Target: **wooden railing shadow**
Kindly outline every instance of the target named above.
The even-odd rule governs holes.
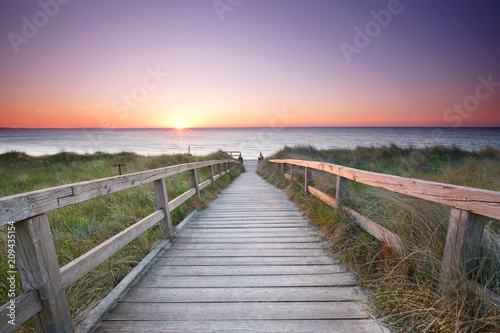
[[[232,165],[237,162],[233,160],[217,160],[183,164],[141,172],[71,184],[0,198],[0,226],[9,224],[9,230],[15,230],[12,251],[9,251],[9,260],[13,265],[17,264],[23,287],[24,293],[4,305],[0,309],[0,332],[11,332],[32,317],[37,332],[73,332],[74,329],[66,295],[64,290],[158,222],[163,239],[172,239],[173,233],[170,212],[192,197],[200,198],[200,191],[227,173]],[[50,228],[47,212],[134,187],[152,182],[154,186],[157,210],[148,216],[122,231],[81,256],[60,268],[58,262]],[[168,201],[165,177],[189,171],[192,188],[170,201]],[[198,184],[197,170],[206,167],[209,179]],[[12,309],[14,309],[15,320],[11,320]],[[215,176],[212,167],[216,165],[217,169]]]
[[[390,246],[400,254],[403,250],[401,237],[343,204],[348,192],[347,181],[349,180],[430,201],[446,205],[451,207],[450,217],[441,267],[440,281],[442,286],[458,271],[462,271],[466,275],[476,268],[478,260],[481,242],[487,217],[500,219],[500,192],[414,179],[366,171],[328,163],[290,159],[272,159],[267,162],[281,165],[281,171],[288,180],[297,182],[295,175],[297,167],[303,167],[303,176],[304,184],[298,183],[303,187],[306,194],[310,193],[329,205],[333,207],[340,207],[361,227],[380,241]],[[335,198],[309,185],[310,181],[309,171],[313,169],[326,172],[337,176]],[[475,289],[491,301],[500,307],[500,296],[480,284],[469,282]],[[285,174],[287,164],[290,172]]]

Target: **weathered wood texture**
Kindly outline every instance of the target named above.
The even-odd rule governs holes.
[[[347,190],[348,190],[348,186],[347,179],[343,177],[339,176],[337,176],[336,184],[335,201],[336,205],[339,206],[341,205],[343,200],[344,200],[348,193]]]
[[[362,228],[380,241],[390,246],[398,252],[402,254],[402,242],[399,236],[362,215],[350,208],[343,206],[338,206],[338,198],[335,199],[319,190],[309,185],[309,192],[332,207],[341,207],[353,220],[357,224],[362,227]]]
[[[164,219],[165,215],[162,209],[157,211],[107,240],[81,256],[62,267],[60,270],[62,276],[63,284],[65,288],[71,285],[86,274],[132,241],[137,237],[160,221]]]
[[[208,177],[212,185],[212,188],[215,189],[215,185],[214,180],[215,182],[213,171],[213,169],[211,165],[206,167],[208,168],[207,169]]]
[[[166,180],[163,178],[153,182],[155,194],[155,199],[158,210],[162,210],[164,217],[160,221],[160,225],[159,223],[161,234],[163,239],[170,239],[173,235],[173,231],[167,192]]]
[[[210,167],[215,164],[235,162],[228,160],[185,164],[142,172],[61,186],[7,197],[0,198],[0,226],[10,222],[16,222],[16,257],[23,286],[26,292],[17,298],[15,326],[8,322],[9,316],[4,316],[0,322],[3,331],[11,331],[33,316],[36,330],[42,332],[72,332],[73,327],[64,289],[72,284],[144,232],[159,222],[163,237],[172,238],[173,232],[169,213],[183,202],[220,177],[216,177],[209,171],[209,179],[198,186],[196,176],[196,168]],[[44,212],[87,200],[149,182],[153,182],[158,210],[142,220],[133,225],[61,268],[59,267],[47,217]],[[168,203],[164,176],[190,171],[194,188]],[[8,313],[10,309],[8,303],[1,308],[2,313]]]
[[[96,328],[95,332],[127,331],[131,332],[186,331],[304,331],[327,332],[337,331],[378,332],[384,331],[364,310],[360,302],[365,298],[358,290],[356,280],[325,253],[316,232],[307,222],[293,204],[285,199],[282,193],[267,184],[255,174],[248,172],[242,175],[211,204],[210,208],[198,213],[172,243],[172,247],[159,255],[154,263],[137,283],[116,305]]]
[[[308,193],[309,179],[309,169],[306,167],[304,171],[304,192],[306,196]]]
[[[209,161],[183,164],[118,176],[65,185],[6,197],[0,198],[0,226],[13,221],[20,221],[55,209],[60,208],[119,191],[137,186],[167,177],[168,176],[195,169],[221,163],[236,163],[232,160],[222,160],[218,161]]]
[[[55,249],[52,239],[49,223],[46,215],[41,215],[16,223],[16,257],[24,291],[37,290],[43,307],[33,318],[35,327],[38,332],[73,332],[73,328],[72,321],[61,277]]]
[[[351,216],[353,220],[373,236],[391,246],[398,252],[402,253],[402,243],[400,237],[353,210],[342,205],[342,200],[347,194],[347,179],[365,184],[412,196],[430,201],[447,205],[452,207],[443,257],[440,280],[443,290],[447,280],[454,277],[460,270],[468,276],[476,269],[480,254],[479,250],[487,217],[500,219],[500,192],[479,189],[407,178],[365,171],[327,163],[296,160],[270,160],[270,162],[282,164],[282,171],[286,163],[297,166],[303,166],[306,171],[311,168],[323,171],[337,175],[336,194],[336,199],[310,186],[306,189],[311,193],[333,207],[340,207]],[[475,287],[477,292],[496,303],[500,297],[491,291],[471,283]],[[293,176],[284,174],[286,178],[293,180]]]
[[[480,246],[486,221],[486,217],[469,212],[456,209],[451,209],[450,218],[443,258],[441,279],[445,280],[452,277],[452,272],[456,269],[463,269],[465,274],[470,274],[476,268],[480,255]]]
[[[40,311],[42,310],[42,304],[37,290],[30,290],[15,298],[13,306],[10,302],[4,305],[0,309],[0,332],[4,332],[6,333],[11,332]]]
[[[344,178],[364,184],[389,190],[395,192],[405,194],[430,201],[447,205],[459,209],[468,211],[500,220],[500,192],[434,182],[408,178],[366,171],[342,166],[328,163],[287,159],[282,160],[270,160],[270,162],[277,163],[288,163],[290,166],[295,165],[323,171],[340,176]]]
[[[95,324],[99,321],[116,302],[133,284],[136,281],[146,272],[146,267],[154,261],[159,252],[163,251],[169,247],[171,243],[169,239],[165,239],[157,245],[135,268],[105,297],[105,299],[100,302],[98,306],[94,308],[80,324],[76,328],[76,333],[85,333],[91,330]]]
[[[200,190],[197,177],[197,173],[195,169],[191,170],[189,172],[192,188],[195,189],[196,193],[195,194],[196,198],[198,201],[201,200],[200,194]]]

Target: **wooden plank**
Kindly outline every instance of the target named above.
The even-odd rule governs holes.
[[[225,244],[217,243],[213,244],[209,243],[195,243],[175,242],[175,248],[181,250],[220,250],[237,249],[241,250],[246,249],[321,249],[323,244],[319,242],[297,243],[255,243]]]
[[[176,244],[183,243],[210,244],[210,243],[225,244],[242,244],[258,242],[261,243],[295,243],[314,242],[318,242],[320,241],[319,237],[315,236],[308,236],[276,237],[269,237],[265,238],[261,237],[230,238],[222,239],[218,237],[213,238],[205,237],[201,239],[191,236],[187,236],[180,234],[176,239]]]
[[[99,265],[104,261],[117,252],[132,241],[164,218],[164,214],[163,210],[158,210],[140,221],[120,232],[81,256],[62,267],[60,270],[63,282],[63,287],[67,288],[90,271]]]
[[[362,215],[351,209],[343,206],[342,209],[347,212],[352,219],[360,226],[366,231],[379,240],[393,248],[398,253],[403,253],[403,248],[401,239],[399,236]]]
[[[485,287],[485,286],[475,282],[470,282],[472,281],[468,280],[468,284],[473,288],[478,296],[482,298],[487,300],[499,308],[500,308],[500,295],[499,295]]]
[[[46,189],[34,191],[0,198],[0,226],[4,225],[12,221],[19,221],[40,214],[59,208],[58,198],[72,195],[73,193],[71,186],[67,185]]]
[[[172,211],[190,198],[196,194],[196,190],[192,188],[182,194],[169,202],[169,210]]]
[[[60,207],[63,207],[72,204],[118,191],[151,182],[172,175],[201,168],[218,162],[216,161],[206,161],[204,162],[188,163],[157,169],[119,176],[107,178],[91,181],[73,184],[73,196],[60,199]]]
[[[486,221],[486,217],[469,212],[456,209],[451,209],[446,241],[443,256],[441,279],[442,282],[452,279],[454,271],[458,268],[459,270],[464,269],[464,273],[470,274],[477,266],[480,255],[480,246]]]
[[[154,186],[155,198],[156,204],[158,209],[163,211],[164,217],[159,221],[159,225],[161,233],[162,239],[172,239],[173,235],[173,230],[169,205],[166,182],[164,178],[152,182]]]
[[[293,233],[291,234],[297,233],[301,235],[308,233],[313,232],[311,227],[294,227],[278,228],[281,230],[274,230],[277,228],[254,228],[249,232],[256,233],[266,233],[270,236],[271,235],[285,235],[288,233]],[[189,235],[195,233],[201,235],[213,233],[216,231],[209,229],[193,229],[189,228],[185,230],[185,235]],[[228,228],[226,229],[220,229],[215,232],[222,234],[227,233],[229,234],[246,232],[238,228]]]
[[[117,320],[141,320],[148,321],[165,319],[166,315],[172,321],[226,320],[263,320],[270,319],[295,320],[300,319],[304,320],[319,319],[363,319],[367,318],[367,314],[363,312],[360,306],[353,302],[263,302],[259,303],[219,303],[215,307],[213,303],[192,303],[188,304],[184,303],[145,303],[138,307],[133,303],[120,303],[111,311],[111,315]]]
[[[307,221],[301,216],[291,216],[282,218],[278,216],[261,216],[257,215],[256,217],[244,216],[239,216],[234,218],[218,217],[220,218],[213,217],[199,217],[196,223],[200,225],[237,225],[242,224],[251,225],[272,223],[273,224],[301,224],[305,226],[309,225]]]
[[[215,189],[215,181],[213,173],[212,165],[208,166],[207,167],[207,171],[209,180],[210,180],[212,185],[212,189]]]
[[[87,181],[55,187],[0,198],[0,226],[12,221],[20,221],[52,210],[88,200],[147,183],[172,175],[194,169],[208,166],[223,162],[235,162],[231,160],[222,160],[220,161],[209,161],[183,164],[129,174]]]
[[[244,215],[238,215],[238,211],[234,210],[229,212],[232,214],[221,215],[220,213],[214,214],[201,213],[199,217],[200,221],[203,220],[211,221],[209,220],[225,221],[229,220],[234,221],[239,221],[248,220],[252,221],[268,219],[281,220],[288,220],[292,219],[299,220],[306,222],[303,216],[300,214],[287,213],[287,212],[283,210],[274,212],[261,212],[263,213],[256,212],[252,214]]]
[[[331,173],[364,184],[389,190],[395,192],[412,196],[430,201],[447,205],[459,209],[468,211],[500,220],[500,192],[434,182],[383,174],[346,167],[328,163],[287,159],[288,160],[270,160],[270,162],[279,163],[285,162],[291,164],[306,167]]]
[[[233,210],[227,213],[229,214],[217,213],[208,213],[202,212],[198,218],[200,222],[214,222],[218,223],[231,222],[247,222],[256,223],[254,222],[281,221],[285,222],[288,221],[292,221],[296,222],[299,221],[308,224],[307,220],[303,216],[299,214],[288,214],[286,209],[278,211],[274,212],[269,211],[257,212],[240,212],[236,210]],[[258,208],[255,210],[258,211]]]
[[[282,257],[321,256],[326,255],[322,249],[302,249],[298,250],[294,249],[275,249],[267,250],[249,249],[237,250],[233,249],[227,250],[189,250],[185,249],[179,250],[173,248],[164,256],[169,257],[249,257]]]
[[[354,221],[356,223],[373,236],[380,241],[385,243],[390,246],[399,253],[403,252],[402,242],[399,236],[353,210],[344,206],[340,206]],[[337,203],[335,199],[328,195],[322,192],[317,189],[310,186],[309,189],[310,192],[324,202],[333,207],[337,207]]]
[[[216,230],[225,229],[243,229],[266,228],[285,228],[304,227],[303,221],[298,223],[288,223],[266,224],[249,224],[251,223],[243,224],[209,224],[197,223],[190,225],[190,230],[203,229],[212,229]]]
[[[197,214],[198,210],[194,210],[179,223],[175,228],[176,231],[179,232],[185,229],[191,221]]]
[[[241,230],[237,232],[236,231],[232,233],[228,232],[223,232],[206,230],[202,233],[197,234],[192,232],[187,232],[190,230],[185,230],[182,237],[196,236],[200,241],[205,241],[206,239],[217,238],[222,242],[226,242],[227,239],[250,238],[256,238],[260,237],[262,239],[268,238],[291,237],[301,237],[304,235],[310,235],[302,229],[295,231],[280,231],[284,229],[276,231],[272,231],[272,229],[266,230],[257,232]],[[313,235],[312,231],[310,234]]]
[[[294,265],[268,266],[229,266],[225,265],[219,266],[196,266],[157,266],[153,267],[148,271],[148,275],[152,276],[156,275],[169,276],[233,276],[272,275],[315,275],[341,273],[345,271],[340,266],[328,265],[320,265],[298,266]]]
[[[58,332],[73,332],[73,326],[67,300],[63,286],[56,254],[50,230],[49,222],[46,215],[39,215],[28,220],[21,221],[16,224],[16,257],[24,291],[37,290],[43,307],[33,318],[34,324],[37,331]]]
[[[277,212],[282,213],[288,213],[294,208],[289,205],[278,205],[271,207],[266,207],[262,205],[245,205],[241,203],[233,203],[225,201],[223,205],[215,203],[210,206],[210,211],[205,210],[201,212],[200,216],[206,215],[210,216],[235,217],[233,213],[245,213],[249,215],[248,217],[252,217],[250,215],[256,212],[263,213],[273,213]],[[302,215],[297,212],[292,215]],[[233,207],[237,205],[237,208]]]
[[[275,196],[276,191],[267,191],[270,187],[254,174],[247,173],[236,180],[211,208],[197,214],[188,227],[175,240],[171,249],[161,254],[143,277],[107,316],[96,330],[131,331],[218,331],[234,332],[246,327],[248,331],[285,331],[309,331],[313,328],[330,332],[334,326],[344,331],[358,328],[365,331],[380,328],[368,316],[356,301],[364,299],[363,294],[357,292],[356,281],[351,274],[346,274],[340,266],[335,266],[336,260],[326,255],[315,230],[309,227],[304,219],[294,206],[281,204],[286,200],[282,195]],[[279,203],[280,211],[271,209],[275,203]],[[282,217],[289,214],[288,210],[294,211],[290,217]]]
[[[86,333],[90,331],[116,303],[127,290],[147,271],[147,267],[152,263],[159,253],[160,253],[171,246],[170,240],[164,239],[145,257],[141,261],[138,265],[134,267],[106,297],[94,308],[76,328],[76,333]]]
[[[360,300],[364,297],[357,287],[324,287],[320,288],[314,287],[271,287],[269,288],[135,288],[131,289],[126,298],[121,302],[134,303],[163,303],[172,302],[181,303],[234,302],[290,302],[313,301],[345,301]]]
[[[310,180],[309,179],[309,171],[308,167],[305,167],[304,174],[304,194],[307,195],[308,193],[308,188]]]
[[[200,190],[198,183],[197,174],[196,169],[193,169],[189,171],[189,174],[191,182],[192,188],[194,188],[196,193],[195,194],[196,200],[201,201]]]
[[[337,176],[336,185],[335,201],[337,206],[340,206],[347,195],[348,187],[347,179],[343,177],[339,176]]]
[[[318,333],[347,332],[356,332],[375,333],[390,332],[387,330],[383,330],[376,321],[367,319],[357,320],[337,320],[333,319],[331,320],[221,320],[213,321],[209,320],[205,321],[168,321],[164,320],[146,321],[132,321],[128,320],[110,321],[103,321],[99,327],[95,332],[146,332],[175,332],[179,331],[186,332],[228,332],[232,333],[237,332],[314,332]]]
[[[35,290],[30,290],[13,299],[14,304],[10,301],[0,308],[0,332],[8,333],[14,331],[18,327],[42,310],[42,304],[38,292]]]
[[[137,287],[172,288],[184,288],[188,287],[203,288],[209,288],[222,287],[226,288],[237,287],[300,287],[341,286],[353,286],[358,285],[351,274],[340,273],[336,274],[308,275],[279,275],[257,276],[240,276],[237,278],[229,276],[152,276],[145,280],[138,282]]]
[[[209,186],[211,183],[212,185],[212,181],[209,179],[203,182],[198,185],[200,191],[205,188]]]
[[[284,265],[330,265],[334,264],[334,259],[325,256],[321,257],[201,257],[165,257],[161,254],[155,264],[160,265],[185,266],[195,265],[199,266],[204,265],[210,266],[217,265],[227,265],[236,266],[257,265],[264,266],[271,265],[275,266]]]

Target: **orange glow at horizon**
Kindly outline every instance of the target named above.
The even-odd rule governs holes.
[[[61,107],[53,105],[34,106],[35,101],[26,106],[20,105],[0,106],[0,127],[35,128],[169,128],[180,130],[188,128],[247,127],[336,127],[403,126],[440,126],[449,127],[455,125],[442,119],[447,106],[437,108],[434,101],[407,105],[406,98],[392,99],[391,104],[375,100],[363,102],[359,101],[339,100],[334,104],[325,103],[296,100],[293,104],[280,106],[251,103],[244,105],[236,103],[219,104],[215,101],[210,101],[202,109],[201,105],[182,105],[181,101],[173,105],[165,105],[159,101],[157,103],[141,106],[126,113],[114,113],[108,105]],[[474,112],[474,117],[464,118],[461,126],[500,126],[500,119],[496,110],[496,97]]]

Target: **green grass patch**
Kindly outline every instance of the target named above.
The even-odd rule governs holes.
[[[495,332],[500,330],[500,315],[498,307],[475,292],[464,278],[448,282],[446,294],[442,294],[438,286],[441,262],[446,236],[450,211],[449,207],[381,189],[349,181],[347,198],[345,204],[400,236],[403,242],[403,254],[399,255],[354,224],[341,209],[334,209],[311,195],[304,195],[302,188],[286,179],[277,165],[265,162],[260,165],[259,174],[273,185],[285,190],[286,195],[293,200],[310,220],[319,227],[331,247],[358,277],[361,285],[373,291],[371,301],[372,312],[385,320],[388,325],[397,331],[412,332]],[[336,149],[328,150],[318,150],[312,147],[286,147],[270,158],[281,159],[297,159],[327,162],[376,172],[491,190],[500,191],[500,152],[491,148],[473,152],[439,146],[421,149],[405,148],[392,145],[388,147],[359,147],[353,150]],[[488,219],[484,234],[479,267],[473,272],[472,280],[480,283],[500,294],[500,221],[493,219]],[[311,185],[330,195],[335,196],[336,176],[316,170],[310,170]],[[294,167],[294,175],[302,182],[304,178],[304,168]]]
[[[62,152],[58,154],[36,157],[17,152],[11,152],[0,155],[0,197],[71,183],[114,176],[118,175],[118,169],[114,165],[119,163],[127,165],[121,169],[124,174],[191,162],[226,159],[231,157],[220,151],[206,156],[175,155],[143,156],[125,152],[117,154],[100,153],[81,155],[69,152]],[[51,226],[51,230],[60,266],[65,265],[156,210],[155,198],[153,184],[149,183],[53,211],[47,213]],[[160,239],[159,227],[154,226],[67,289],[66,292],[74,322],[78,324],[156,245]],[[231,172],[215,182],[215,190],[210,185],[201,191],[201,202],[191,198],[170,213],[174,227],[193,210],[207,207],[210,202],[245,169],[241,166],[231,168]],[[0,235],[0,301],[2,305],[9,301],[7,293],[7,226],[3,226]],[[167,178],[167,189],[169,201],[192,188],[188,171]],[[209,178],[206,168],[197,169],[199,183]],[[18,274],[16,295],[20,295],[23,291],[19,276]],[[32,325],[26,324],[18,331],[32,331]],[[214,174],[218,171],[215,165]]]

